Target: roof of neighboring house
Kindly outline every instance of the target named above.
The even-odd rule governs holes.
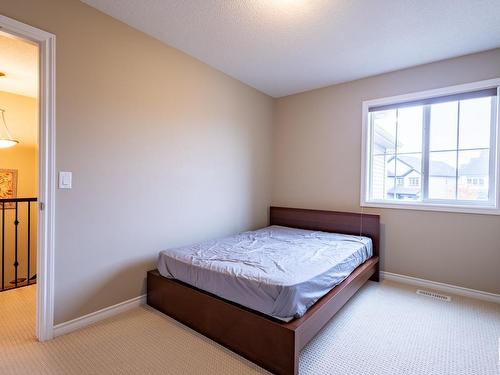
[[[379,138],[376,138],[377,145],[385,149],[390,148],[394,149],[395,145],[394,141],[394,137],[390,133],[379,127],[375,127],[374,131],[378,137]]]
[[[461,167],[459,173],[464,176],[487,176],[489,173],[489,150],[482,150],[479,157],[473,158],[466,164]]]
[[[404,155],[398,155],[397,158],[399,161],[407,165],[411,168],[410,171],[406,171],[395,176],[393,170],[388,170],[388,177],[404,177],[413,170],[421,174],[421,159],[415,157]],[[449,165],[443,162],[439,161],[430,161],[430,176],[438,177],[455,177],[456,173],[455,169]],[[394,156],[388,160],[388,162],[392,161],[396,157]]]

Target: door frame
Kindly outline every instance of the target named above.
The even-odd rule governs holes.
[[[0,30],[27,41],[31,41],[39,46],[39,104],[38,155],[39,159],[38,172],[39,181],[38,186],[39,207],[38,226],[37,259],[37,298],[36,337],[41,341],[53,339],[54,313],[54,272],[55,226],[55,206],[56,172],[55,168],[56,150],[55,144],[56,140],[55,75],[55,35],[4,16],[0,14]]]

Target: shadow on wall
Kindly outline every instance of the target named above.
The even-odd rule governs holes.
[[[74,295],[76,303],[69,309],[64,312],[70,316],[79,317],[99,310],[103,308],[102,301],[108,300],[109,302],[104,308],[126,301],[146,293],[146,274],[145,270],[156,269],[156,256],[141,260],[137,260],[117,267],[115,271],[108,273],[105,277],[95,281],[95,288],[87,288],[84,292],[75,290]],[[143,281],[137,285],[137,290],[131,293],[128,284],[123,281],[131,278],[136,280],[139,279]],[[56,325],[65,321],[55,317]]]
[[[386,229],[385,224],[381,223],[380,224],[380,247],[379,254],[380,258],[379,261],[380,269],[381,271],[385,270],[385,239]]]

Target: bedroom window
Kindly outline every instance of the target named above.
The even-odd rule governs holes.
[[[438,210],[500,214],[499,205],[498,170],[499,161],[498,148],[498,104],[500,79],[480,82],[389,98],[363,102],[364,127],[363,132],[363,169],[361,193],[361,205],[368,206]]]

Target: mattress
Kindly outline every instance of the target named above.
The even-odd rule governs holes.
[[[240,233],[225,238],[202,242],[197,244],[161,251],[158,262],[158,270],[162,276],[176,279],[218,296],[275,318],[285,321],[300,317],[320,298],[345,279],[353,270],[372,256],[372,241],[366,237],[297,229],[279,226],[271,226],[262,229]]]

